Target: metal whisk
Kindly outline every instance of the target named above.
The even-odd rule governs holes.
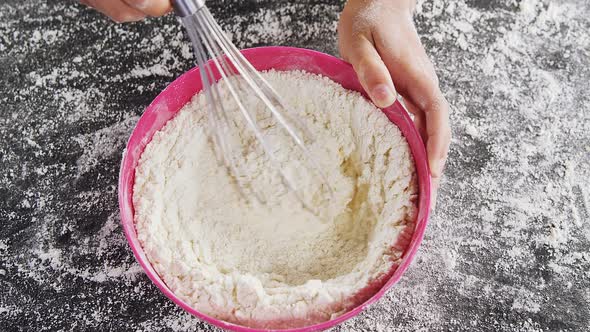
[[[226,35],[217,23],[206,6],[204,0],[174,0],[173,5],[176,15],[180,17],[192,42],[196,59],[199,67],[208,106],[208,117],[217,153],[234,176],[243,194],[252,194],[260,203],[265,203],[264,197],[252,189],[249,174],[242,168],[243,157],[234,150],[229,140],[232,136],[231,115],[227,110],[229,101],[220,94],[219,84],[224,84],[239,109],[239,112],[261,146],[288,189],[295,194],[308,210],[310,206],[304,201],[297,185],[299,175],[286,169],[275,156],[277,148],[273,141],[262,131],[254,113],[245,105],[244,100],[250,99],[254,96],[264,103],[268,112],[285,131],[289,146],[298,150],[301,157],[300,165],[305,165],[306,171],[311,172],[320,182],[325,193],[331,194],[332,190],[323,171],[306,146],[314,139],[308,129],[290,113],[286,105],[278,94],[242,54]],[[216,84],[214,72],[219,73],[221,80]]]

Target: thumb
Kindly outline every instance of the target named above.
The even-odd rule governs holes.
[[[156,17],[164,15],[171,10],[171,0],[124,0],[125,3],[131,7],[136,9],[140,11],[149,16]]]
[[[397,95],[392,79],[386,66],[374,46],[372,42],[363,35],[359,35],[357,40],[353,42],[351,46],[348,50],[346,58],[353,65],[361,84],[373,102],[377,107],[384,108],[390,106],[395,102]]]

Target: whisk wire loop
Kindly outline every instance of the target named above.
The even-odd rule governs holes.
[[[309,209],[297,187],[296,179],[288,175],[275,156],[275,152],[257,123],[256,118],[243,103],[244,97],[254,96],[262,102],[280,127],[300,150],[309,170],[313,170],[323,183],[322,187],[332,194],[332,189],[322,169],[306,146],[302,134],[308,138],[308,144],[312,135],[302,123],[293,117],[282,98],[243,55],[229,39],[211,14],[206,6],[202,5],[198,10],[181,18],[193,45],[203,84],[203,89],[208,103],[207,112],[214,142],[219,149],[218,154],[235,177],[242,194],[253,194],[259,202],[264,203],[265,199],[250,186],[251,176],[240,167],[241,163],[236,159],[239,154],[232,150],[231,140],[235,138],[230,131],[232,126],[217,83],[216,76],[224,84],[250,129],[281,178],[285,186]]]

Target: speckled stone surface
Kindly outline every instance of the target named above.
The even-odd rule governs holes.
[[[585,0],[544,1],[532,0],[427,0],[418,2],[416,21],[424,43],[437,67],[443,89],[452,106],[453,143],[436,213],[431,219],[420,254],[402,279],[383,299],[333,331],[411,331],[416,330],[533,331],[590,331],[590,96],[587,92],[590,75],[590,4]],[[152,285],[134,259],[120,228],[116,193],[118,169],[126,139],[143,110],[168,83],[192,66],[190,50],[175,19],[170,16],[133,24],[117,25],[72,1],[1,1],[0,11],[0,331],[214,331],[218,330],[181,311]],[[342,2],[325,0],[292,2],[270,1],[210,1],[212,10],[241,47],[290,44],[336,54],[335,26]]]

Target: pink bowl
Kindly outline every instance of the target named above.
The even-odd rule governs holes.
[[[132,200],[135,168],[145,147],[150,141],[154,133],[163,127],[202,87],[198,68],[194,68],[181,76],[164,89],[147,108],[139,120],[129,139],[123,158],[119,178],[119,202],[123,229],[136,258],[148,276],[164,294],[182,308],[197,317],[219,327],[239,332],[270,331],[251,328],[225,322],[199,312],[173,294],[152,267],[138,240],[134,224],[134,213]],[[419,187],[418,208],[417,218],[413,228],[407,234],[403,234],[402,241],[391,245],[396,247],[402,244],[404,252],[400,263],[376,285],[368,288],[370,297],[361,304],[335,319],[310,326],[279,331],[321,331],[340,323],[360,313],[365,307],[379,299],[386,291],[398,281],[411,262],[422,240],[429,214],[430,196],[430,177],[424,145],[411,119],[400,103],[396,103],[383,111],[391,121],[399,127],[409,144],[416,166]],[[344,88],[360,92],[366,97],[351,65],[335,57],[311,50],[286,47],[262,47],[243,50],[244,56],[259,70],[301,70],[325,76],[341,84]]]

